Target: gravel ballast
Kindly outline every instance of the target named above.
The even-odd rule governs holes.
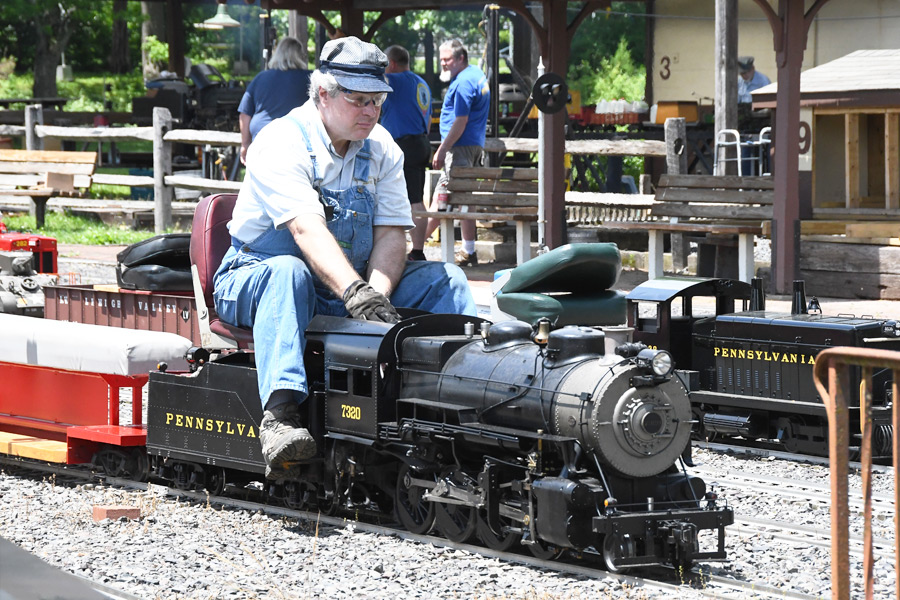
[[[600,572],[596,578],[554,573],[538,568],[509,563],[471,553],[360,531],[352,522],[337,528],[312,522],[167,497],[156,485],[148,491],[131,491],[94,484],[67,486],[11,475],[6,468],[0,475],[0,535],[56,566],[143,598],[499,598],[548,599],[579,598],[664,598],[672,594],[649,588],[632,589]],[[830,550],[799,541],[789,542],[770,532],[728,534],[729,562],[701,565],[704,572],[824,597],[830,593]],[[830,524],[827,505],[778,498],[776,493],[730,490],[724,482],[717,490],[735,509],[736,519],[752,516],[786,523],[813,524],[827,538]],[[827,483],[827,467],[769,459],[750,459],[695,449],[695,459],[707,469],[730,473],[759,473],[768,476]],[[142,516],[137,520],[92,520],[93,505],[137,505]],[[895,582],[891,558],[879,558],[875,565],[876,597],[889,598]],[[876,517],[876,537],[893,538],[891,522]],[[892,488],[889,475],[875,475],[875,493],[889,493]],[[861,531],[861,517],[853,512],[850,527],[857,536]],[[850,555],[853,572],[861,572],[861,556]],[[699,597],[699,592],[683,586],[678,597]]]

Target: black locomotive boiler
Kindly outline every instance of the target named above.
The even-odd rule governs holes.
[[[724,529],[734,521],[731,508],[722,507],[700,478],[687,474],[679,459],[690,439],[691,412],[687,391],[667,352],[614,341],[597,328],[567,327],[550,332],[546,322],[533,327],[517,320],[497,324],[458,315],[419,315],[393,325],[317,315],[310,324],[305,358],[312,393],[302,407],[321,453],[314,461],[292,466],[286,479],[268,483],[268,490],[291,506],[334,512],[342,510],[392,513],[404,527],[420,534],[433,529],[458,543],[476,536],[490,548],[507,549],[523,545],[538,556],[551,557],[567,549],[601,553],[608,569],[661,564],[688,566],[694,561],[725,559]],[[199,349],[192,356],[196,369],[190,374],[159,372],[150,374],[147,445],[152,473],[181,487],[204,486],[217,492],[225,483],[261,479],[264,469],[258,438],[261,411],[251,353],[237,352],[210,359]]]
[[[634,339],[652,347],[670,350],[678,367],[689,370],[688,384],[695,423],[695,439],[712,440],[723,437],[778,444],[789,451],[828,457],[828,427],[826,411],[812,378],[817,353],[829,347],[844,346],[900,350],[900,332],[894,320],[823,314],[817,299],[807,303],[802,280],[794,283],[791,312],[766,310],[762,282],[758,278],[751,284],[733,280],[667,277],[649,281],[635,288],[628,296],[628,324],[634,328]],[[890,371],[875,372],[872,392],[875,454],[883,459],[891,456],[892,443]],[[849,381],[851,449],[857,452],[860,433],[860,370],[855,369]]]

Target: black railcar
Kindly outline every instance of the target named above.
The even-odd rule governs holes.
[[[781,443],[789,451],[828,456],[826,409],[812,381],[816,354],[829,347],[844,346],[900,350],[895,321],[860,317],[822,315],[816,300],[810,312],[801,281],[796,283],[791,313],[766,310],[759,280],[754,285],[731,280],[690,278],[661,278],[638,286],[628,297],[628,318],[636,341],[671,351],[679,367],[691,369],[687,379],[695,422],[695,438],[710,440],[722,435]],[[875,373],[873,390],[874,448],[877,455],[890,456],[892,442],[890,372]],[[859,389],[861,372],[854,370],[848,385],[852,393],[850,433],[857,439],[860,431]]]
[[[654,564],[689,565],[694,561],[724,559],[724,527],[734,522],[731,509],[719,505],[702,480],[676,468],[691,433],[688,395],[666,352],[631,347],[616,354],[602,331],[571,326],[551,332],[516,320],[495,325],[476,318],[452,315],[419,315],[394,326],[342,318],[315,316],[307,332],[306,364],[312,395],[302,406],[321,453],[317,460],[292,466],[287,477],[269,484],[269,491],[293,506],[324,510],[393,511],[400,523],[413,532],[437,531],[454,542],[477,536],[488,546],[504,550],[522,544],[539,556],[552,556],[566,549],[596,549],[612,569]],[[261,412],[251,353],[236,352],[203,364],[193,374],[153,373],[150,378],[147,443],[152,473],[184,487],[204,486],[215,490],[227,482],[257,479],[264,470],[257,436]]]

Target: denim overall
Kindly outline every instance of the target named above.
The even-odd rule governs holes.
[[[277,389],[293,390],[298,401],[305,399],[308,389],[303,357],[306,344],[305,331],[314,314],[348,316],[342,300],[335,296],[308,267],[288,228],[277,229],[273,226],[248,244],[232,237],[232,244],[215,275],[214,298],[217,312],[224,321],[241,327],[252,327],[260,397],[264,408],[271,392]],[[354,161],[353,184],[347,190],[320,189],[321,177],[307,131],[301,121],[289,116],[283,120],[296,124],[304,138],[313,168],[314,188],[319,189],[324,205],[333,209],[333,216],[326,224],[355,270],[364,278],[373,245],[373,219],[375,199],[366,187],[371,161],[370,141],[366,138]],[[437,262],[413,261],[407,263],[402,277],[390,298],[396,307],[410,307],[437,313],[476,314],[476,308],[464,273],[456,266]]]

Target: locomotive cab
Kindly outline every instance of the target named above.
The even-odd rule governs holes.
[[[751,294],[750,284],[736,280],[674,277],[662,277],[642,283],[627,295],[627,324],[634,329],[633,338],[635,342],[641,342],[652,348],[666,349],[671,353],[677,367],[683,369],[691,368],[694,363],[693,348],[688,342],[698,321],[725,314],[747,309]]]

